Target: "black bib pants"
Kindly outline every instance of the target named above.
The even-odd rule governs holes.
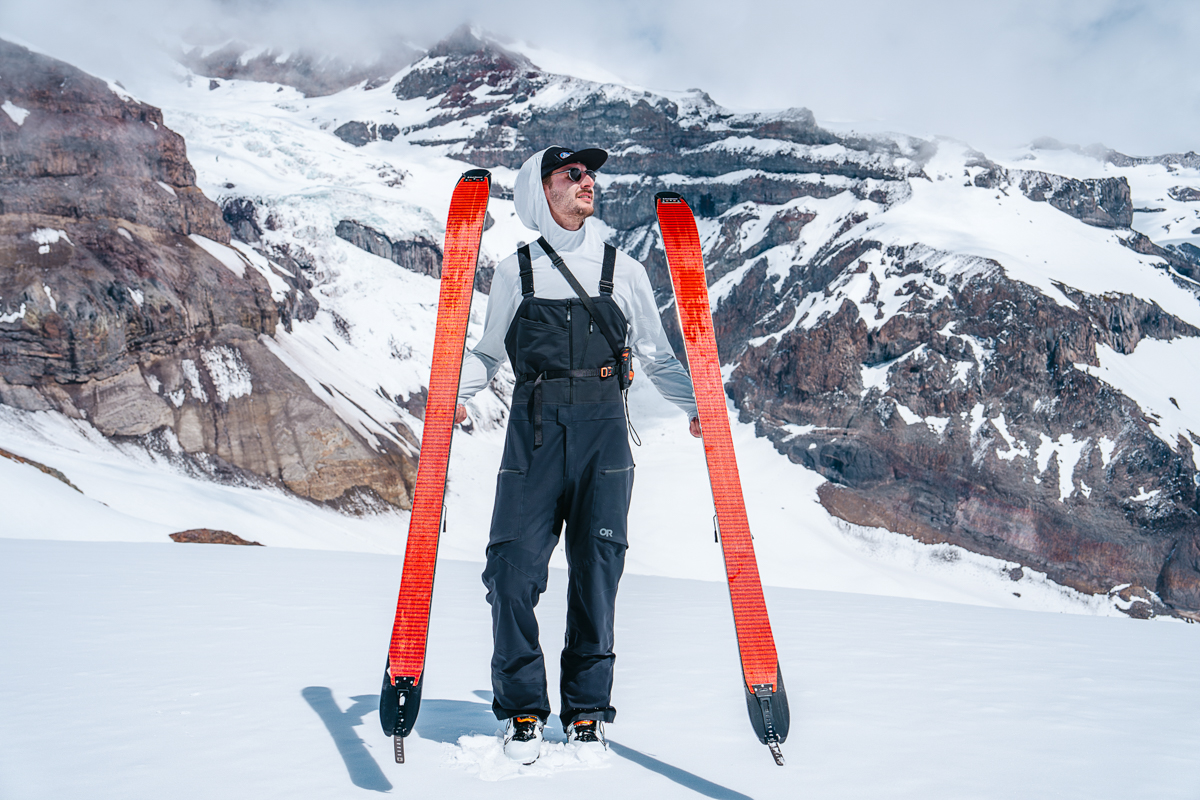
[[[506,336],[506,348],[517,377],[495,502],[483,579],[492,613],[494,648],[491,664],[494,714],[502,720],[525,712],[547,719],[551,712],[535,607],[547,584],[548,562],[565,525],[565,551],[569,567],[566,642],[561,656],[560,715],[564,728],[579,719],[614,720],[615,711],[610,702],[614,666],[613,637],[615,599],[627,545],[626,522],[634,475],[620,388],[614,369],[607,378],[589,374],[617,364],[610,344],[579,299],[541,299],[533,296],[532,273],[522,258],[523,300]],[[611,331],[624,335],[628,323],[611,296],[611,272],[602,278],[600,295],[591,299]],[[588,376],[559,376],[570,371]]]

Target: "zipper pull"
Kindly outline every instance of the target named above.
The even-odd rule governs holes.
[[[566,309],[566,317],[568,324],[570,323],[571,319],[571,307],[569,304]]]

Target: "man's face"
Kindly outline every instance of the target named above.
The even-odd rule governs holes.
[[[561,166],[551,175],[548,183],[543,185],[552,216],[559,225],[568,230],[578,230],[586,219],[594,213],[594,180],[586,174],[587,167],[580,162]],[[573,166],[583,173],[579,181],[572,182],[568,173]]]

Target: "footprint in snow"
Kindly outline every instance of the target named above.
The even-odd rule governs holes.
[[[543,741],[538,761],[528,766],[510,760],[503,754],[502,737],[498,735],[465,735],[460,737],[455,745],[447,744],[447,761],[453,767],[477,774],[482,780],[497,781],[521,777],[547,776],[562,771],[604,768],[610,766],[611,751],[596,752],[595,748],[559,741]]]

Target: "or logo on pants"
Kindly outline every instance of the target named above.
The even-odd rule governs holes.
[[[613,538],[613,530],[608,528],[600,528],[598,532],[600,536],[608,538]]]

